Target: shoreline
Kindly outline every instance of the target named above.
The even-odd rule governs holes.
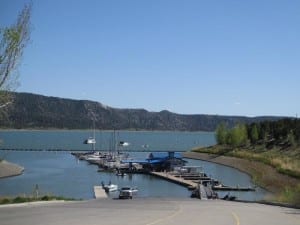
[[[0,128],[0,131],[17,132],[32,131],[36,132],[35,131],[39,132],[40,131],[52,131],[56,132],[73,131],[77,132],[85,131],[89,131],[89,132],[93,130],[93,128],[79,129],[73,129],[47,128],[23,128],[19,129],[13,128]],[[143,129],[139,130],[131,129],[118,129],[120,130],[107,129],[101,130],[103,129],[95,129],[95,131],[100,132],[112,132],[116,131],[117,132],[121,131],[136,132],[173,132],[192,133],[214,133],[214,131],[206,131],[198,130],[194,131],[184,130],[149,130]]]
[[[272,194],[276,195],[281,193],[285,190],[287,186],[295,186],[299,183],[298,179],[279,173],[278,173],[276,169],[268,165],[264,164],[260,162],[252,161],[245,159],[226,156],[222,156],[213,154],[193,152],[185,152],[181,155],[186,158],[201,160],[215,163],[234,168],[249,175],[254,183],[261,187],[265,189]]]
[[[11,177],[13,176],[17,176],[22,174],[24,170],[24,167],[22,167],[16,164],[8,162],[4,160],[0,161],[0,179],[3,178]]]

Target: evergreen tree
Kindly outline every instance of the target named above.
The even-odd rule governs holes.
[[[257,126],[255,123],[252,127],[251,125],[251,132],[249,136],[251,141],[251,143],[256,143],[258,141],[259,137],[258,128],[257,130]]]
[[[226,144],[227,134],[228,132],[226,127],[224,123],[222,123],[218,125],[216,131],[216,137],[217,143],[221,145],[222,144]]]

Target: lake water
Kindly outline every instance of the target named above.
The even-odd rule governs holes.
[[[119,177],[112,173],[104,172],[97,172],[98,168],[84,161],[79,161],[67,151],[22,151],[0,150],[0,157],[25,167],[24,173],[20,176],[0,179],[0,195],[3,196],[24,194],[31,195],[34,191],[35,186],[38,185],[40,194],[50,194],[81,199],[89,199],[93,198],[93,186],[100,185],[102,181],[106,183],[110,181],[121,186],[137,186],[139,190],[138,197],[180,197],[185,198],[190,196],[190,191],[183,187],[148,175],[134,174],[123,177]],[[141,132],[120,131],[115,133],[116,139],[129,142],[129,146],[118,150],[129,151],[131,157],[144,158],[152,151],[185,151],[197,146],[206,146],[215,144],[214,132]],[[90,150],[91,146],[83,145],[83,140],[92,135],[92,132],[86,131],[0,131],[0,139],[4,140],[1,146],[3,149],[50,149],[75,150]],[[193,165],[202,166],[204,171],[210,176],[219,180],[223,183],[228,185],[253,186],[249,176],[229,167],[198,160],[192,160],[188,159],[188,165]],[[96,132],[97,143],[96,148],[103,150],[108,150],[112,144],[112,132],[107,131],[103,132]],[[234,193],[239,199],[250,200],[258,200],[263,198],[266,192],[258,187],[256,192],[242,192]],[[225,193],[220,193],[221,196],[227,194]]]
[[[213,132],[179,132],[157,131],[142,131],[138,132],[128,131],[119,131],[115,132],[111,131],[95,131],[95,137],[97,141],[96,145],[96,149],[105,150],[110,150],[112,143],[112,137],[114,134],[117,141],[125,141],[131,144],[127,147],[122,148],[125,151],[166,151],[170,150],[175,151],[185,151],[197,146],[207,146],[215,144],[215,137]],[[75,150],[92,150],[91,146],[83,144],[83,141],[89,137],[93,136],[93,131],[69,131],[64,130],[60,131],[0,131],[0,138],[2,141],[1,148],[3,149],[7,148],[24,149],[52,149]]]

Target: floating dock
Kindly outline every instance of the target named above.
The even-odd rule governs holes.
[[[105,191],[102,187],[103,186],[94,186],[94,195],[96,199],[105,198],[107,198],[107,195]]]
[[[197,187],[197,184],[194,182],[190,180],[185,180],[184,178],[175,176],[170,174],[171,173],[161,172],[149,172],[149,174],[150,174],[157,177],[162,178],[171,182],[176,183],[181,185],[192,189]]]
[[[255,188],[247,187],[240,187],[238,186],[234,187],[226,186],[213,186],[212,189],[218,191],[255,191]]]

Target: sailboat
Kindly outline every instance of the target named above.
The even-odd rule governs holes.
[[[92,144],[93,146],[93,151],[95,151],[96,138],[95,137],[95,123],[93,120],[93,137],[90,137],[83,142],[85,144]]]
[[[121,141],[119,142],[119,146],[124,147],[126,147],[130,145],[130,143],[129,142]]]
[[[90,137],[84,141],[84,144],[96,144],[96,142],[95,138],[91,137]]]

